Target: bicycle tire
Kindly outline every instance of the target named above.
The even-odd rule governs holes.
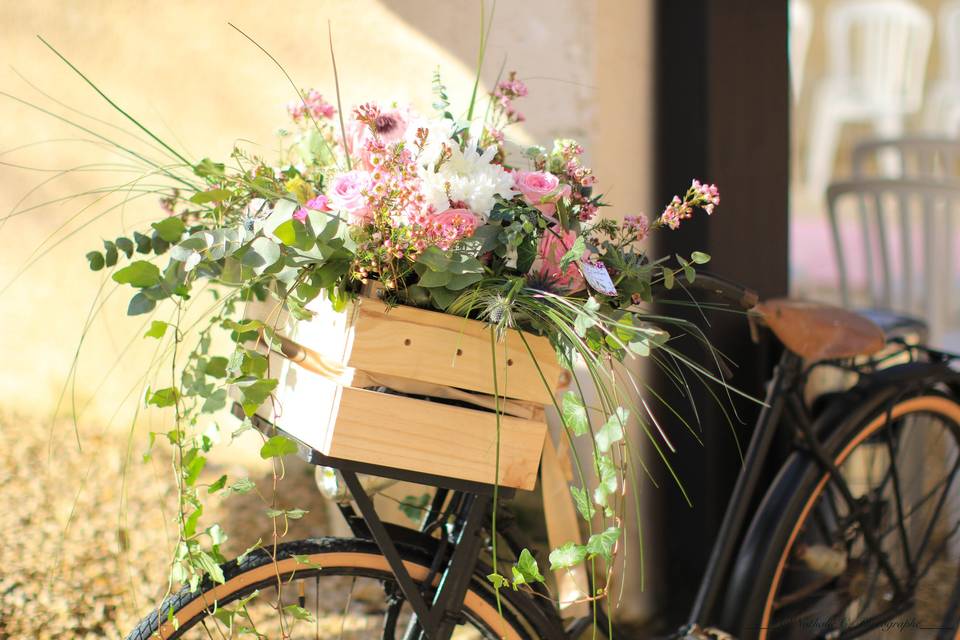
[[[828,474],[807,454],[798,451],[790,456],[766,494],[749,528],[735,564],[721,619],[724,628],[729,629],[742,639],[768,640],[783,635],[779,628],[771,625],[771,615],[788,556],[829,479]],[[904,397],[902,386],[890,385],[858,392],[859,396],[847,398],[833,414],[821,421],[819,433],[827,434],[823,448],[839,468],[858,446],[877,434],[885,424],[888,414],[900,421],[907,416],[932,413],[960,426],[960,404],[955,397],[928,387]],[[960,640],[960,629],[941,636]],[[846,417],[836,420],[837,413]]]
[[[222,565],[225,582],[219,585],[205,579],[196,591],[183,588],[149,613],[128,636],[125,640],[146,640],[151,639],[174,640],[212,615],[208,605],[214,602],[223,607],[251,593],[259,587],[276,584],[278,574],[284,582],[323,576],[358,576],[389,580],[393,574],[386,559],[372,541],[348,538],[320,538],[288,542],[277,546],[276,561],[263,549],[252,552],[240,562],[235,560]],[[528,596],[502,589],[499,594],[504,617],[498,615],[494,589],[484,577],[484,568],[480,565],[468,588],[462,612],[470,622],[507,638],[526,640],[557,637],[557,628]],[[430,571],[431,552],[427,549],[398,544],[398,550],[412,578],[419,585]],[[168,614],[180,621],[176,628],[168,621]]]

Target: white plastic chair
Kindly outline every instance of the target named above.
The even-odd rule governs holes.
[[[941,68],[940,75],[929,90],[924,107],[924,127],[928,132],[955,135],[959,133],[958,127],[958,114],[960,114],[960,1],[951,1],[942,5],[937,17],[940,54],[939,59]]]
[[[904,116],[917,112],[922,104],[925,72],[932,36],[932,21],[927,12],[909,0],[847,0],[831,7],[827,13],[828,73],[819,86],[812,112],[810,141],[807,158],[807,184],[812,196],[818,196],[830,180],[840,131],[844,123],[871,122],[878,136],[898,137],[902,134]]]
[[[803,83],[806,62],[813,31],[814,21],[813,11],[808,0],[789,0],[789,25],[788,50],[791,86],[794,100],[798,100]]]

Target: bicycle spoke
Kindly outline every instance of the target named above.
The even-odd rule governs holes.
[[[892,421],[892,415],[888,414],[885,429],[887,436],[886,442],[888,453],[890,457],[890,464],[889,464],[897,513],[897,521],[904,558],[909,573],[913,575],[913,561],[912,561],[906,528],[904,522],[902,497],[900,487],[900,480],[897,465],[897,452],[894,443],[893,429],[891,425]]]
[[[960,470],[960,457],[959,455],[952,469],[946,484],[941,494],[929,524],[917,552],[917,562],[919,562],[932,534],[940,512],[946,502],[947,496],[955,478],[958,470]]]

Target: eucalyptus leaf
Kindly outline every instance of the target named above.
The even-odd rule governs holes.
[[[253,240],[242,259],[243,264],[250,266],[258,276],[274,265],[280,258],[281,253],[279,245],[266,237],[261,236]]]
[[[133,296],[128,304],[127,315],[132,316],[145,314],[153,311],[156,306],[156,301],[147,296],[143,292],[139,292]]]
[[[98,251],[91,251],[86,254],[86,259],[88,260],[89,268],[93,271],[98,271],[104,268],[105,264],[105,259],[102,253]]]
[[[144,288],[153,286],[157,284],[161,281],[160,269],[155,265],[146,261],[136,261],[119,270],[112,275],[112,279],[116,282],[122,284],[129,284],[138,288]]]
[[[172,216],[151,224],[152,228],[156,231],[157,235],[166,242],[172,244],[177,243],[181,238],[186,229],[184,223],[179,217]]]

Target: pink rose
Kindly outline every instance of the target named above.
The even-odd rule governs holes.
[[[526,201],[546,215],[551,216],[557,211],[555,203],[558,198],[569,196],[571,190],[568,185],[560,186],[558,177],[550,173],[541,171],[534,172],[524,171],[518,171],[513,174],[516,186]]]
[[[558,226],[554,226],[545,230],[538,248],[538,256],[540,260],[540,272],[556,279],[559,284],[564,287],[571,293],[579,291],[585,288],[585,282],[583,276],[575,262],[571,263],[563,273],[560,269],[560,261],[573,245],[577,237],[575,231],[564,231]]]
[[[367,203],[366,193],[372,183],[369,173],[359,170],[353,170],[338,175],[333,178],[328,194],[329,204],[335,209],[347,211],[350,215],[350,222],[355,225],[369,221],[370,213]]]

